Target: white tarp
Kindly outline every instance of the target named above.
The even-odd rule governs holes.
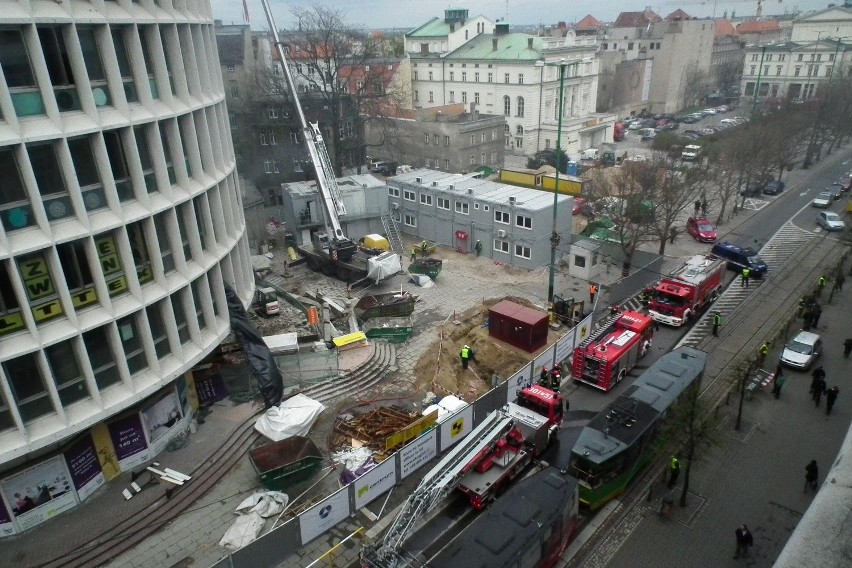
[[[279,406],[270,408],[256,421],[255,429],[263,435],[273,441],[279,441],[294,436],[306,436],[318,417],[325,408],[323,404],[304,395],[298,394],[282,402]]]
[[[250,543],[257,538],[265,523],[264,519],[281,513],[287,506],[289,499],[286,494],[274,491],[256,493],[247,498],[236,508],[236,512],[239,516],[223,536],[218,545],[233,550],[239,549]]]
[[[273,355],[279,355],[293,353],[297,353],[299,349],[298,342],[298,334],[294,332],[268,336],[264,336],[263,340]]]
[[[434,283],[431,278],[427,275],[417,274],[410,274],[410,281],[415,284],[423,288],[428,288],[433,287]]]
[[[437,410],[438,414],[437,422],[440,423],[442,422],[464,407],[468,406],[468,403],[461,399],[453,395],[443,397],[438,403],[429,406],[423,410],[421,414],[425,416]]]
[[[250,257],[251,264],[254,271],[258,271],[269,270],[271,267],[271,255],[254,255]]]
[[[401,270],[401,263],[398,255],[391,252],[386,252],[374,257],[368,258],[368,278],[377,283],[382,281],[400,272]]]

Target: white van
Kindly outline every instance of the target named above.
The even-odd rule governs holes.
[[[581,151],[580,156],[581,160],[597,160],[599,155],[599,150],[596,148],[591,148]]]
[[[681,159],[685,161],[693,161],[697,160],[701,152],[701,146],[695,145],[688,145],[683,148],[681,155]]]

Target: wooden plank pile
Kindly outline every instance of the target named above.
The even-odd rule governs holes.
[[[350,419],[337,422],[334,427],[335,433],[348,439],[347,443],[354,447],[368,447],[377,452],[383,452],[385,448],[385,442],[388,437],[410,426],[421,418],[420,414],[406,412],[390,407],[380,407]]]

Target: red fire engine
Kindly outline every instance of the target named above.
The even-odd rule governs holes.
[[[686,260],[686,262],[661,280],[654,289],[648,312],[654,320],[673,326],[683,325],[713,302],[720,293],[726,268],[726,261],[711,255],[696,255]]]
[[[572,376],[575,380],[583,382],[608,392],[625,377],[635,364],[637,360],[645,354],[650,345],[653,334],[653,319],[638,312],[626,311],[606,322],[576,348],[573,357]]]

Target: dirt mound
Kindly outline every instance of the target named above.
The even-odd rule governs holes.
[[[530,361],[537,353],[529,353],[489,336],[487,325],[488,309],[504,299],[535,309],[532,303],[522,298],[506,297],[486,300],[478,306],[460,314],[455,322],[447,322],[440,331],[440,336],[424,353],[417,362],[414,369],[418,388],[431,391],[440,396],[453,394],[470,402],[490,389],[492,374],[504,380]],[[467,370],[462,370],[459,353],[465,344],[474,350],[475,358]],[[549,342],[555,340],[556,336],[549,338]]]

